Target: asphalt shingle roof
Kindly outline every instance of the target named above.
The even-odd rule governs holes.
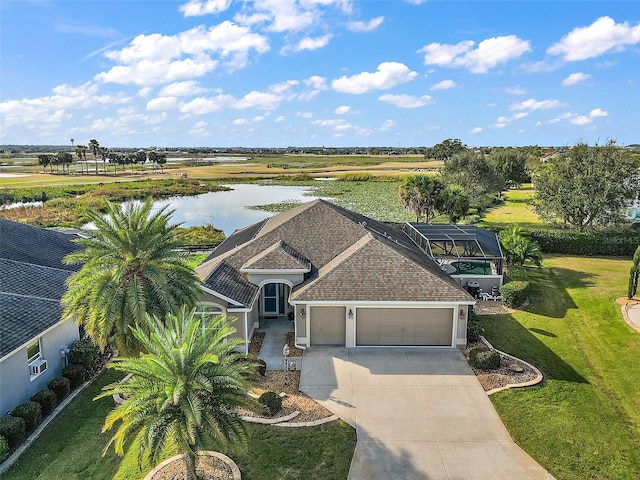
[[[76,265],[65,265],[62,261],[65,256],[81,248],[73,242],[75,236],[0,219],[0,359],[25,343],[34,338],[60,320],[62,312],[60,300],[66,290],[65,280],[80,267]]]
[[[285,262],[283,253],[290,249],[297,257],[309,262],[311,268],[304,282],[293,289],[291,298],[298,300],[383,300],[422,301],[471,301],[471,296],[423,253],[402,230],[348,210],[324,200],[314,200],[242,230],[229,237],[231,248],[227,247],[198,266],[196,270],[209,288],[249,307],[259,289],[248,282],[247,276],[239,271],[244,268],[280,269],[284,265],[292,266],[290,259]]]

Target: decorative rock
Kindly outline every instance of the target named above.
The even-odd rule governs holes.
[[[514,363],[511,363],[508,368],[512,371],[519,373],[523,372],[524,370],[522,367]]]

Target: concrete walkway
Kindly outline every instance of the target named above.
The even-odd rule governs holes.
[[[285,345],[287,332],[293,331],[293,324],[285,317],[281,316],[274,319],[260,319],[260,328],[256,331],[265,332],[265,337],[260,352],[260,358],[266,362],[267,366],[267,370],[283,370],[284,366],[283,361],[283,346]]]
[[[626,310],[627,315],[630,322],[635,326],[638,331],[640,331],[640,303],[637,303]]]
[[[454,480],[548,480],[554,478],[514,443],[482,388],[458,349],[430,349],[313,347],[305,351],[300,386],[301,390],[356,428],[358,441],[349,473],[349,480],[403,479]]]

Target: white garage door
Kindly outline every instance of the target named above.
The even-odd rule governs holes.
[[[375,345],[386,346],[451,346],[452,342],[453,314],[453,309],[437,308],[409,309],[393,308],[358,308],[356,315],[356,345],[361,346]]]
[[[338,306],[324,307],[314,306],[310,308],[310,330],[311,336],[310,341],[312,345],[345,345],[346,324],[345,319],[345,307]]]

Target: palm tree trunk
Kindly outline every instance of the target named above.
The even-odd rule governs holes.
[[[196,474],[195,459],[195,455],[190,453],[184,453],[184,459],[186,468],[185,469],[185,480],[197,480]]]

